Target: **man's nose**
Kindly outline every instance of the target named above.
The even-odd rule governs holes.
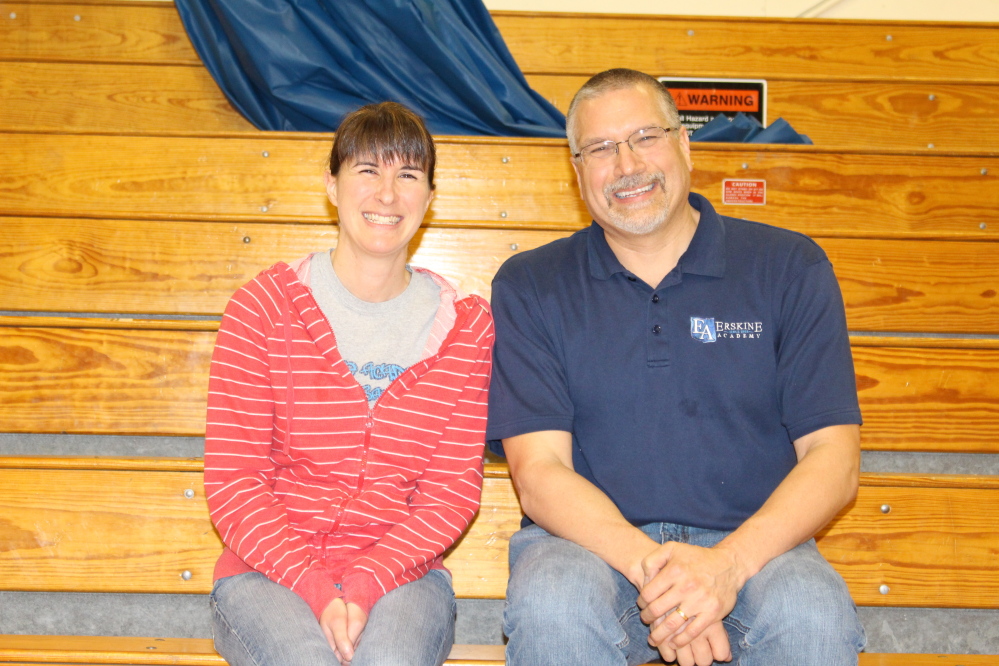
[[[644,161],[633,151],[628,143],[624,142],[618,145],[618,150],[616,158],[616,167],[618,171],[624,174],[630,174],[641,170],[644,166]]]

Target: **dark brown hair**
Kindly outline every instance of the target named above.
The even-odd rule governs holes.
[[[420,168],[426,173],[430,189],[434,189],[434,174],[436,155],[434,142],[421,117],[403,105],[393,102],[384,102],[365,106],[347,115],[338,127],[329,159],[330,172],[335,176],[343,165],[362,158],[371,158],[379,162],[392,163],[400,161]]]

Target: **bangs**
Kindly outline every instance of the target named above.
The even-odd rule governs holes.
[[[380,163],[401,164],[421,169],[425,173],[432,189],[436,155],[435,147],[432,137],[420,117],[404,106],[390,101],[379,104],[366,106],[348,115],[338,128],[330,156],[330,170],[335,176],[344,165],[349,166],[359,160],[370,159]]]

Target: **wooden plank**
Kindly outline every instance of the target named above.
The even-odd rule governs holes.
[[[207,71],[202,67],[18,62],[0,62],[0,130],[61,132],[72,131],[126,133],[139,132],[194,135],[210,133],[255,131],[254,127],[229,103]]]
[[[255,129],[231,106],[204,67],[64,63],[0,62],[0,129],[10,131],[102,132],[198,135],[225,132],[251,132]],[[873,149],[995,155],[999,150],[999,113],[995,112],[999,90],[995,85],[958,85],[894,82],[857,84],[850,82],[772,81],[768,88],[769,119],[784,118],[819,145],[841,149]],[[563,111],[587,76],[534,75],[527,78],[530,84]]]
[[[1,542],[0,569],[4,590],[109,592],[206,593],[211,589],[213,567],[221,551],[220,541],[210,523],[200,473],[164,472],[37,470],[0,469]],[[187,490],[194,490],[194,498],[184,496]]]
[[[5,328],[0,339],[0,414],[1,432],[25,432],[184,435],[203,434],[208,369],[215,333],[147,330]]]
[[[994,27],[988,24],[932,24],[913,22],[839,21],[823,20],[630,16],[493,12],[493,18],[515,59],[525,73],[568,73],[589,75],[614,66],[634,67],[653,74],[764,77],[769,79],[804,78],[819,80],[910,80],[999,82],[999,51],[995,46]],[[198,61],[172,4],[141,3],[127,4],[62,3],[54,4],[11,2],[4,8],[18,17],[0,22],[0,59],[198,65]]]
[[[207,515],[200,474],[179,472],[1,469],[0,474],[0,505],[4,518],[0,523],[0,578],[4,590],[205,593],[211,588],[211,571],[222,547]],[[896,487],[861,487],[857,500],[820,533],[819,548],[846,580],[858,605],[919,607],[996,608],[999,597],[999,557],[994,526],[999,517],[996,489]],[[454,575],[456,595],[463,598],[503,598],[508,571],[506,543],[519,526],[521,513],[509,478],[487,478],[483,490],[483,507],[467,534],[445,560]],[[195,491],[194,499],[184,496],[187,489]]]
[[[0,339],[0,432],[60,432],[111,434],[200,435],[204,433],[205,393],[213,332],[12,327],[3,329]],[[999,385],[992,378],[999,368],[999,350],[870,346],[853,348],[860,402],[865,421],[863,440],[865,449],[958,452],[999,452]]]
[[[0,245],[0,310],[220,315],[231,294],[267,266],[336,245],[337,227],[293,224],[238,224],[171,221],[6,218]],[[912,332],[999,333],[999,273],[999,243],[818,238],[835,266],[844,294],[851,330]],[[490,298],[492,276],[508,257],[565,236],[570,232],[505,229],[457,229],[422,228],[412,243],[411,263],[431,269],[457,282],[466,291]]]
[[[855,602],[864,606],[919,606],[977,608],[999,608],[999,533],[995,529],[999,516],[999,503],[994,490],[927,488],[879,488],[861,487],[856,501],[821,532],[818,541],[820,551],[846,580]]]
[[[70,61],[94,63],[107,62],[202,65],[187,36],[173,3],[110,3],[106,4],[72,3],[47,4],[26,2],[4,2],[4,20],[0,21],[0,60]]]
[[[995,155],[999,150],[999,115],[996,110],[999,88],[995,85],[912,82],[835,82],[788,80],[767,81],[767,123],[782,117],[800,132],[807,134],[818,146],[835,147],[841,150],[872,149],[887,151],[897,150]],[[530,75],[526,78],[532,87],[565,113],[573,96],[589,77],[574,75]]]
[[[0,134],[6,146],[5,172],[0,178],[0,215],[111,217],[150,219],[190,219],[244,222],[294,221],[325,224],[335,215],[323,192],[321,175],[330,140],[304,134],[277,138],[262,133],[252,138],[184,138]],[[694,148],[693,188],[711,199],[722,214],[750,218],[824,237],[995,238],[999,230],[999,158],[826,153],[812,148],[772,147],[764,149],[702,144]],[[470,140],[443,138],[439,142],[438,193],[427,219],[431,225],[573,230],[590,223],[576,188],[564,141]],[[720,205],[722,181],[729,177],[767,180],[766,206]]]
[[[280,260],[289,261],[336,245],[338,229],[335,225],[197,223],[71,219],[8,218],[3,221],[5,233],[0,239],[0,310],[100,311],[220,315],[232,293],[262,270]],[[503,261],[512,255],[565,236],[568,232],[473,229],[423,228],[413,240],[410,262],[436,271],[458,283],[464,291],[489,297],[492,277]]]
[[[860,403],[864,420],[862,431],[863,447],[872,450],[914,450],[952,452],[999,452],[999,387],[993,379],[999,367],[999,353],[995,350],[863,347],[853,347]]]
[[[671,17],[493,12],[494,20],[517,63],[525,74],[556,73],[591,75],[612,67],[630,67],[655,75],[765,78],[769,80],[804,78],[815,80],[908,80],[998,83],[999,79],[999,53],[993,24],[934,24],[913,22],[782,19]]]
[[[224,666],[224,660],[214,652],[211,639],[141,638],[119,637],[51,636],[30,636],[0,635],[0,663],[22,666],[43,663],[58,666],[83,663],[82,659],[91,659],[89,663],[147,665]],[[957,655],[870,653],[859,654],[859,666],[986,666],[999,664],[999,655]],[[504,662],[504,645],[454,644],[446,664],[450,666],[502,666]]]

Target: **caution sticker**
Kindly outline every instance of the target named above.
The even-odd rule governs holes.
[[[766,205],[766,181],[750,179],[723,179],[722,203],[726,205]]]

